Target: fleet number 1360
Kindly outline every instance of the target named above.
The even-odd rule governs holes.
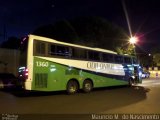
[[[48,67],[49,63],[48,62],[36,61],[36,66],[39,67]]]

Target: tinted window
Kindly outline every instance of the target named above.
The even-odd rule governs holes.
[[[35,45],[34,43],[35,47],[35,54],[38,55],[44,55],[45,53],[45,43],[39,41],[35,41]]]
[[[51,55],[55,55],[56,53],[56,46],[54,45],[50,45],[49,55],[50,54]]]
[[[123,57],[121,56],[117,56],[116,54],[115,58],[115,62],[118,63],[123,63]]]
[[[71,55],[69,54],[70,52],[69,51],[69,47],[65,46],[55,45],[56,44],[51,44],[49,48],[49,54],[52,55],[63,56],[67,56]]]
[[[103,61],[106,62],[114,62],[114,59],[112,54],[103,54]]]
[[[88,51],[88,58],[91,60],[100,60],[100,57],[98,52],[92,51]]]
[[[87,53],[86,55],[87,51],[85,49],[73,48],[72,49],[72,56],[73,58],[82,59],[86,59],[87,57]]]
[[[69,56],[69,47],[61,46],[57,46],[56,51],[57,56],[58,55],[65,56]]]
[[[132,64],[131,58],[129,57],[124,57],[124,63],[131,64]]]

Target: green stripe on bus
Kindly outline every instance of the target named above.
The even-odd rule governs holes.
[[[95,88],[98,87],[103,87],[121,85],[125,85],[129,83],[126,81],[118,80],[101,76],[90,72],[83,71],[83,70],[68,66],[59,64],[52,61],[47,61],[47,60],[36,57],[34,57],[33,68],[33,77],[32,86],[32,90],[47,91],[51,91],[66,90],[67,82],[71,79],[75,79],[79,82],[80,88],[82,88],[83,82],[86,79],[91,79],[93,82]]]

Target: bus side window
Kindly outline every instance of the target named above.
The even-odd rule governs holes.
[[[34,52],[35,50],[35,55],[44,55],[45,54],[46,46],[45,48],[45,43],[37,41],[35,41],[36,43],[34,49],[35,49]]]
[[[56,50],[56,54],[62,56],[69,56],[69,47],[63,46],[57,46]]]
[[[65,46],[61,46],[53,44],[51,44],[49,48],[49,55],[62,56],[69,56],[70,55],[69,48],[70,47]]]
[[[87,57],[87,51],[84,49],[74,48],[73,46],[72,51],[72,58],[79,59],[86,59]]]
[[[105,54],[103,53],[102,57],[104,62],[108,62],[113,63],[114,61],[113,55],[109,54]]]
[[[118,63],[123,63],[123,57],[118,55],[115,55],[115,62]]]
[[[88,59],[90,60],[94,60],[99,61],[100,60],[100,56],[98,52],[92,51],[88,51]]]
[[[129,57],[124,57],[124,63],[128,64],[132,64],[131,58]]]
[[[51,55],[55,55],[56,47],[55,45],[50,45],[49,55],[50,54]]]

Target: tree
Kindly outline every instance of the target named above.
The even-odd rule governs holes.
[[[157,53],[153,55],[153,62],[157,65],[155,66],[160,66],[160,53]]]
[[[160,66],[160,49],[158,45],[154,45],[154,46],[151,51],[151,56],[150,57],[152,58],[151,62],[152,66]]]
[[[123,45],[123,44],[120,46],[116,47],[116,52],[119,54],[126,54],[135,56],[135,54],[134,49],[135,49],[133,45],[131,44],[127,44]]]
[[[94,17],[90,16],[92,17],[81,17],[70,20],[65,20],[57,22],[57,23],[44,26],[41,27],[36,29],[33,33],[33,34],[43,36],[48,37],[62,41],[67,42],[83,45],[93,47],[95,47],[107,49],[115,51],[121,50],[120,54],[121,53],[127,53],[131,54],[133,50],[127,50],[132,48],[127,44],[127,48],[123,46],[127,43],[128,36],[127,36],[125,31],[120,27],[113,23],[109,22],[105,19],[100,17]]]
[[[36,29],[33,33],[33,34],[42,36],[51,38],[56,39],[60,41],[63,41],[71,43],[74,41],[77,41],[78,39],[78,38],[77,34],[72,26],[67,20],[64,20],[57,22],[53,25],[52,24],[43,26],[39,28]]]
[[[121,46],[122,43],[127,41],[124,41],[127,39],[126,34],[123,29],[116,25],[107,21],[106,19],[99,17],[79,17],[81,18],[77,18],[71,21],[71,25],[75,28],[75,30],[77,33],[79,37],[79,41],[78,42],[92,47],[96,47],[113,50],[116,50],[116,47]]]

